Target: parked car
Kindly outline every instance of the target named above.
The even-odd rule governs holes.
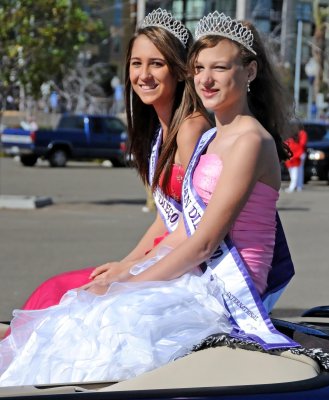
[[[323,121],[311,122],[304,121],[304,128],[308,135],[307,153],[307,157],[305,161],[304,173],[305,177],[305,181],[315,178],[324,181],[329,181],[329,124]]]
[[[8,128],[4,129],[1,135],[1,141],[4,152],[9,155],[18,155],[23,166],[34,166],[39,157],[47,159],[52,167],[64,167],[69,159],[74,160],[86,160],[97,159],[110,160],[113,166],[122,166],[126,164],[127,133],[125,125],[119,118],[112,116],[78,115],[66,115],[62,116],[56,129],[52,130],[40,129],[34,131],[30,131],[22,129]]]
[[[0,387],[0,397],[23,399],[49,399],[63,400],[68,399],[123,400],[127,399],[134,400],[159,399],[214,400],[219,399],[252,400],[267,399],[276,400],[329,399],[329,305],[308,310],[299,318],[272,319],[275,327],[297,341],[304,347],[299,351],[282,351],[276,350],[271,354],[260,351],[247,344],[242,345],[234,341],[227,342],[219,336],[213,336],[204,341],[204,345],[193,352],[162,367],[122,382],[105,382],[75,383],[13,387]]]

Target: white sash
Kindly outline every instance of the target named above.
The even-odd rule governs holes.
[[[180,216],[182,211],[182,207],[180,203],[176,202],[173,198],[165,195],[159,187],[157,187],[154,193],[154,199],[156,206],[165,225],[168,231],[171,232],[175,230],[177,226],[178,222]],[[150,158],[149,171],[149,184],[152,185],[154,175],[156,166],[158,160],[159,150],[162,140],[162,129],[160,128],[157,136],[153,145]]]
[[[264,307],[260,297],[246,268],[237,250],[228,236],[227,236],[214,253],[212,257],[204,263],[201,267],[206,275],[210,278],[212,274],[216,274],[224,283],[225,293],[218,292],[218,295],[223,297],[231,316],[232,323],[234,328],[232,336],[251,339],[257,342],[266,350],[277,348],[287,348],[299,346],[299,344],[277,331],[273,325]],[[216,128],[212,128],[201,137],[192,157],[186,172],[183,184],[183,213],[185,226],[189,236],[194,233],[206,207],[204,202],[194,189],[192,182],[193,174],[201,155],[207,147],[216,134]]]

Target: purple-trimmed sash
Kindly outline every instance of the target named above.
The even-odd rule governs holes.
[[[299,346],[298,344],[286,336],[276,330],[271,321],[251,278],[238,251],[228,236],[227,236],[218,247],[211,258],[205,262],[204,275],[209,277],[209,280],[214,273],[224,282],[225,293],[218,292],[218,296],[222,296],[230,313],[232,322],[234,329],[232,335],[244,338],[252,339],[261,345],[266,350],[278,348],[289,348]],[[188,235],[192,235],[195,231],[203,215],[206,205],[194,189],[192,182],[193,174],[198,162],[200,156],[216,134],[216,128],[212,128],[201,137],[192,157],[186,172],[183,184],[183,213],[185,225]]]
[[[180,216],[182,211],[182,207],[180,203],[176,202],[173,198],[165,195],[159,187],[157,187],[154,193],[154,199],[156,206],[165,225],[168,231],[171,232],[175,230],[177,226],[178,222]],[[150,158],[149,171],[149,184],[152,184],[156,166],[158,159],[159,153],[159,149],[161,145],[162,139],[162,129],[160,128],[157,136],[153,145]]]
[[[269,272],[266,291],[262,296],[262,300],[265,307],[268,312],[272,310],[276,302],[295,273],[294,267],[288,245],[285,235],[278,212],[276,212],[276,232],[272,263],[271,262],[272,267]]]

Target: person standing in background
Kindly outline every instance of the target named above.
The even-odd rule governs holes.
[[[291,158],[285,161],[285,165],[288,170],[290,178],[290,182],[289,186],[284,191],[288,193],[291,193],[298,189],[298,174],[301,163],[301,158],[304,152],[304,146],[302,146],[299,140],[299,133],[296,133],[285,142],[291,150],[292,154]]]

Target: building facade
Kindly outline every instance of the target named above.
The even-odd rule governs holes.
[[[328,102],[329,72],[329,0],[169,0],[106,0],[106,7],[102,10],[103,20],[108,25],[110,39],[108,53],[108,59],[119,78],[124,80],[124,67],[123,62],[128,41],[145,14],[159,7],[167,9],[184,22],[193,33],[196,22],[203,16],[215,10],[219,11],[238,19],[246,19],[251,21],[264,36],[277,64],[282,70],[285,82],[294,94],[297,111],[304,115],[308,111],[304,109],[310,101],[323,103]],[[307,75],[305,68],[311,58],[315,58],[319,65],[316,78],[313,79]],[[322,11],[322,27],[316,26],[320,22],[314,18],[316,8]],[[314,32],[322,32],[322,37],[315,43]],[[312,88],[312,98],[309,97]]]

